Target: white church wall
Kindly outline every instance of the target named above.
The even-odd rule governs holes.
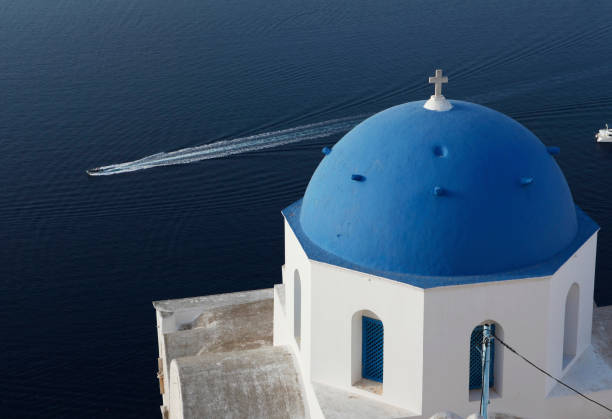
[[[574,255],[567,260],[553,276],[550,282],[548,321],[548,338],[546,368],[550,373],[557,377],[561,377],[571,370],[573,364],[590,344],[592,328],[595,264],[597,241],[597,232],[580,247]],[[575,353],[570,362],[564,365],[563,355],[565,332],[565,316],[567,296],[573,284],[578,284],[578,309],[577,336]],[[556,383],[553,379],[547,379],[546,388],[546,394],[553,388]]]
[[[476,326],[483,323],[497,323],[496,334],[536,363],[543,365],[547,357],[546,330],[548,323],[548,278],[483,283],[468,285],[435,288],[425,290],[423,414],[428,416],[442,409],[449,409],[465,416],[479,410],[479,390],[469,390],[469,375],[470,335]],[[541,374],[501,347],[498,341],[495,345],[494,384],[491,394],[491,410],[512,412],[530,417],[530,405],[545,396],[545,379]],[[517,411],[519,404],[526,407],[521,413]]]
[[[290,345],[294,350],[304,371],[306,380],[309,380],[310,364],[310,313],[311,309],[310,305],[311,297],[310,293],[311,283],[311,269],[310,262],[295,235],[287,222],[285,220],[285,263],[283,269],[283,283],[285,291],[286,311],[286,319],[289,326],[289,339]],[[300,328],[299,345],[295,338],[295,332],[294,327],[296,323],[295,300],[295,274],[296,270],[299,274],[300,282],[300,293],[301,297],[299,314],[300,316]]]
[[[275,287],[274,306],[274,345],[287,345],[296,358],[296,364],[304,387],[305,405],[308,415],[312,419],[325,419],[322,412],[310,380],[310,332],[311,328],[310,317],[311,306],[310,285],[311,267],[310,262],[289,225],[285,220],[284,224],[285,250],[285,263],[282,267],[282,287]],[[300,307],[301,321],[299,345],[296,341],[294,328],[295,322],[295,291],[295,271],[299,272],[301,297]]]
[[[312,261],[311,295],[316,304],[312,309],[311,329],[312,333],[311,350],[311,380],[329,385],[350,390],[416,412],[421,411],[422,376],[423,290],[394,281],[318,262]],[[353,386],[355,380],[360,377],[361,336],[356,332],[355,315],[363,311],[383,321],[384,333],[384,351],[382,395],[377,395]]]
[[[551,277],[535,278],[444,287],[423,290],[395,281],[309,260],[289,225],[285,222],[285,264],[283,268],[283,285],[275,288],[275,344],[288,345],[297,357],[300,373],[304,381],[307,407],[312,418],[323,418],[312,384],[318,382],[347,390],[404,408],[426,417],[442,409],[450,409],[465,416],[479,409],[479,390],[469,391],[469,344],[472,329],[485,322],[497,323],[496,334],[534,362],[561,377],[565,306],[568,289],[575,283],[580,287],[576,360],[590,344],[594,267],[597,237],[593,236]],[[495,383],[491,393],[491,411],[509,413],[526,417],[551,417],[552,412],[560,417],[571,417],[587,407],[573,397],[547,397],[551,387],[546,377],[506,350],[497,341],[495,351]],[[361,323],[356,320],[363,314],[380,319],[384,326],[384,382],[381,396],[353,386],[360,376],[361,336]],[[301,286],[301,337],[299,347],[294,336],[294,290],[296,269],[299,273]]]

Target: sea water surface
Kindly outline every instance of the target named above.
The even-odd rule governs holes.
[[[612,145],[595,144],[594,132],[612,119],[612,2],[607,0],[575,1],[453,1],[275,0],[0,0],[0,308],[3,364],[0,382],[0,408],[3,417],[159,417],[156,328],[152,300],[261,288],[279,282],[283,253],[281,209],[300,197],[321,156],[321,147],[335,143],[342,133],[310,137],[271,148],[250,148],[226,157],[90,179],[84,170],[190,147],[369,114],[406,101],[425,99],[433,92],[426,79],[439,67],[451,78],[444,91],[446,97],[477,102],[510,115],[528,127],[548,145],[561,146],[560,162],[577,203],[601,225],[595,297],[599,305],[612,304]]]

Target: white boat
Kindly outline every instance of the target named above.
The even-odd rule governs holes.
[[[612,142],[612,129],[609,129],[607,124],[606,123],[605,129],[600,129],[598,133],[596,133],[595,137],[598,143],[599,142]]]
[[[99,167],[97,168],[95,168],[86,170],[86,173],[90,176],[98,176],[103,170],[103,168]]]

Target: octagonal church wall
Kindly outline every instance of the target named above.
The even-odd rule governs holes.
[[[496,324],[496,334],[534,362],[560,377],[572,367],[563,363],[567,330],[566,310],[576,323],[568,322],[575,334],[574,358],[578,358],[590,343],[594,270],[597,234],[593,236],[551,276],[422,289],[400,282],[309,259],[289,225],[285,221],[285,263],[283,271],[285,334],[284,341],[294,349],[306,383],[317,382],[348,390],[404,408],[427,417],[444,407],[465,415],[478,411],[480,391],[469,390],[470,352],[470,336],[475,327],[486,322]],[[525,414],[538,410],[546,417],[546,399],[552,387],[552,381],[495,342],[494,381],[491,397],[496,410]],[[383,384],[377,386],[363,385],[361,370],[362,344],[361,315],[382,321],[384,331]],[[568,310],[570,289],[578,288],[576,311]],[[517,412],[517,401],[526,408],[524,412]]]

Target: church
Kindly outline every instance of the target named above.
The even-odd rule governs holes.
[[[430,100],[411,102],[389,108],[361,122],[333,146],[322,149],[322,158],[301,199],[284,209],[285,255],[281,282],[272,289],[155,302],[159,352],[158,373],[164,418],[427,418],[444,410],[464,417],[480,411],[482,393],[487,392],[489,417],[547,418],[609,418],[612,401],[612,309],[595,307],[593,299],[598,227],[574,202],[567,182],[555,159],[561,150],[544,144],[524,126],[497,111],[472,103],[445,99],[441,86],[449,80],[438,69],[430,81],[436,88]],[[492,336],[486,362],[482,363],[483,333]]]

